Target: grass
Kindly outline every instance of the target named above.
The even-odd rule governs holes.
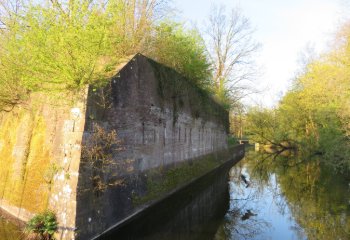
[[[133,202],[135,206],[138,206],[146,203],[160,198],[175,189],[185,185],[187,183],[209,172],[224,162],[229,159],[228,152],[224,150],[218,153],[214,153],[203,156],[193,160],[194,161],[187,161],[175,167],[166,169],[162,168],[162,167],[150,170],[147,174],[147,193],[142,196],[133,196]]]

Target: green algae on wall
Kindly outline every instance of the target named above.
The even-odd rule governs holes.
[[[24,208],[30,211],[35,212],[44,210],[47,206],[47,202],[49,195],[49,188],[44,176],[48,170],[50,165],[50,147],[45,141],[47,134],[46,124],[39,111],[32,112],[29,110],[19,108],[9,113],[5,113],[1,116],[0,141],[1,145],[0,150],[1,161],[0,174],[0,199],[4,199],[10,204],[20,208]]]
[[[17,134],[16,134],[19,124],[21,117],[19,116],[20,114],[9,113],[1,116],[0,141],[0,154],[1,158],[0,177],[0,194],[1,199],[5,198],[14,197],[12,196],[7,196],[13,194],[8,194],[8,192],[12,192],[15,181],[11,179],[15,178],[14,177],[14,171],[12,167],[15,161],[12,153],[17,139]]]
[[[133,195],[133,204],[137,206],[159,199],[172,191],[181,187],[195,179],[196,179],[206,174],[224,163],[233,156],[232,154],[237,147],[236,145],[229,150],[226,149],[224,150],[208,154],[204,156],[199,157],[190,161],[180,163],[176,166],[173,166],[166,169],[162,167],[156,168],[151,170],[147,172],[147,190],[142,196],[138,195]]]
[[[41,94],[33,95],[29,101],[7,113],[0,113],[0,208],[17,218],[24,221],[28,220],[35,214],[47,209],[55,211],[59,225],[59,235],[61,239],[74,239],[74,235],[76,207],[76,189],[79,172],[81,143],[85,121],[85,107],[86,103],[82,92],[82,97],[78,96],[72,103],[71,98],[67,100],[54,101],[48,96]]]

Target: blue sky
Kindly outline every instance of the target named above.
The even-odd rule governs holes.
[[[302,52],[309,46],[315,49],[317,53],[323,52],[330,46],[332,38],[346,15],[346,11],[350,10],[349,1],[345,0],[233,0],[214,1],[217,4],[224,4],[228,9],[238,6],[251,23],[256,30],[254,34],[255,39],[261,43],[262,47],[260,51],[256,56],[256,61],[260,68],[259,76],[256,80],[256,84],[260,89],[264,89],[263,94],[250,96],[246,101],[252,104],[260,104],[266,106],[273,106],[286,91],[300,66],[300,57]],[[209,0],[173,0],[175,7],[181,12],[181,17],[191,24],[195,24],[199,27],[203,26],[205,19],[209,12],[213,1]]]

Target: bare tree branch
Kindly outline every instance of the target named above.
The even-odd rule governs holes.
[[[253,31],[247,18],[243,17],[238,8],[233,8],[229,15],[226,14],[224,6],[213,6],[210,13],[207,27],[205,32],[206,34],[205,38],[209,55],[213,65],[215,88],[219,90],[224,87],[232,100],[237,101],[254,91],[247,91],[253,87],[249,87],[256,71],[254,67],[254,63],[252,57],[259,47],[259,45],[252,38]]]

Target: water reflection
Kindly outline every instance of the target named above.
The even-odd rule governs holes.
[[[23,234],[20,228],[5,218],[0,211],[0,239],[3,240],[19,240],[23,239]]]
[[[222,217],[227,208],[227,191],[225,187],[227,167],[223,173],[212,175],[203,179],[204,183],[191,186],[177,197],[171,199],[161,208],[157,206],[155,210],[150,211],[148,218],[141,220],[133,226],[134,231],[127,230],[141,236],[127,239],[146,239],[146,235],[142,231],[149,231],[149,239],[195,239],[195,236],[200,235],[200,239],[228,240],[251,239],[299,239],[322,240],[337,239],[341,240],[350,239],[350,191],[349,178],[335,173],[330,169],[323,165],[321,159],[315,158],[311,159],[302,157],[292,152],[271,154],[247,151],[245,159],[230,170],[229,189],[230,203],[221,225],[215,220]],[[20,239],[20,230],[7,221],[0,218],[0,240],[7,240]],[[202,216],[211,216],[211,221],[206,222],[204,233],[199,234],[199,229],[204,228],[194,225],[194,221],[203,223]],[[189,204],[187,198],[192,199],[193,204]],[[209,210],[218,214],[209,214]],[[198,214],[192,214],[195,209]],[[165,237],[159,237],[163,232]],[[179,229],[180,222],[183,227]],[[171,220],[165,220],[164,216]]]
[[[248,151],[244,160],[230,170],[230,208],[226,215],[223,223],[218,230],[214,239],[218,240],[241,239],[350,239],[350,190],[349,179],[333,172],[321,163],[320,158],[306,159],[291,153],[266,154]]]

